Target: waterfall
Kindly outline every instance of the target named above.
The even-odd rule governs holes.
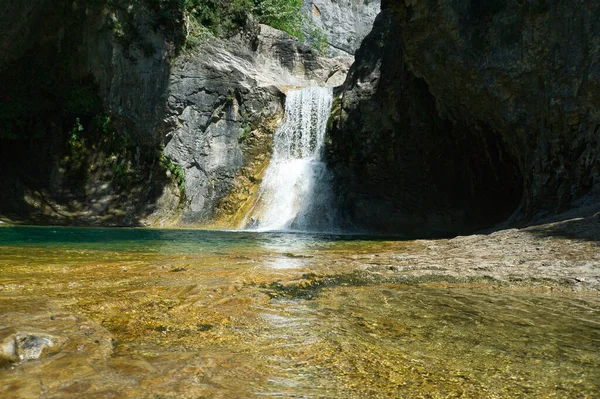
[[[331,175],[323,161],[324,143],[327,122],[331,111],[333,93],[331,88],[310,87],[289,91],[286,99],[284,121],[275,133],[273,154],[262,183],[257,204],[247,217],[247,227],[261,231],[279,230],[330,231],[334,229],[336,217],[332,199],[331,184]]]

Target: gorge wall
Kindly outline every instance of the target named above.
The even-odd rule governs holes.
[[[231,214],[247,200],[250,185],[256,186],[269,155],[272,132],[279,121],[287,88],[311,84],[340,85],[352,60],[322,58],[314,50],[285,33],[250,20],[224,41],[205,32],[193,39],[179,1],[152,2],[98,1],[87,3],[64,1],[29,0],[13,3],[1,12],[0,79],[8,83],[0,96],[2,107],[0,111],[0,215],[8,220],[32,223],[133,225],[159,225],[179,223],[207,223],[219,213]]]
[[[309,18],[304,30],[307,36],[315,40],[324,39],[326,43],[324,50],[331,56],[352,56],[359,47],[363,39],[370,31],[376,16],[380,10],[380,0],[304,0],[305,13]]]
[[[235,219],[241,218],[240,211],[250,206],[252,192],[256,190],[270,156],[274,129],[281,121],[286,92],[289,88],[317,85],[335,86],[342,83],[351,64],[351,59],[319,57],[313,49],[299,42],[287,34],[265,25],[260,25],[247,28],[245,37],[225,42],[216,39],[208,42],[189,55],[181,58],[174,64],[169,83],[168,116],[169,131],[166,138],[165,155],[184,169],[186,204],[183,214],[183,223],[207,223],[220,216],[220,227],[237,227]]]
[[[336,189],[346,224],[357,230],[430,236],[455,235],[497,225],[518,225],[569,208],[598,202],[600,167],[600,21],[600,1],[428,0],[381,1],[382,12],[358,51],[358,44],[370,27],[378,2],[355,0],[305,0],[305,9],[327,44],[329,55],[356,55],[356,60],[345,80],[352,58],[324,58],[317,50],[251,18],[225,40],[206,35],[193,38],[180,2],[97,0],[89,2],[27,0],[9,3],[0,13],[0,80],[5,84],[0,94],[0,218],[35,223],[135,225],[212,224],[231,227],[249,205],[270,157],[272,133],[280,121],[286,90],[311,84],[337,86],[327,148],[329,164],[336,176]]]
[[[13,220],[22,220],[33,223],[136,224],[156,209],[156,203],[163,193],[176,194],[177,190],[166,177],[158,162],[164,130],[161,123],[170,67],[169,61],[174,55],[182,33],[159,16],[154,8],[143,2],[98,1],[86,3],[33,0],[14,3],[0,13],[5,33],[0,40],[0,77],[4,85],[0,98],[2,107],[0,114],[0,183],[3,189],[0,195],[0,214]],[[176,207],[177,199],[171,196],[163,206]],[[182,16],[173,15],[174,21]]]
[[[600,118],[600,25],[595,17],[600,11],[600,2],[535,1],[409,0],[382,3],[383,11],[356,56],[356,61],[343,88],[334,115],[330,149],[330,162],[338,177],[339,191],[347,217],[356,228],[390,232],[407,232],[419,235],[447,235],[470,232],[500,223],[515,224],[573,207],[597,201],[600,155],[598,149]]]

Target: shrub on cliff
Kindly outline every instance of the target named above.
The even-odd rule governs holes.
[[[284,31],[301,40],[304,39],[302,30],[303,16],[302,10],[303,0],[255,0],[255,12],[259,18],[260,22]]]
[[[302,26],[303,16],[301,8],[303,4],[302,0],[184,0],[186,15],[191,25],[199,24],[218,36],[226,36],[243,25],[248,15],[254,15],[260,22],[284,31],[303,40]]]

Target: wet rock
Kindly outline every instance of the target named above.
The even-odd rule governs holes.
[[[332,58],[322,56],[307,44],[301,43],[295,38],[284,32],[262,24],[259,27],[257,39],[257,52],[261,61],[268,65],[274,61],[289,72],[298,77],[311,80],[318,85],[337,86],[342,83],[353,61],[352,57],[345,54]],[[281,84],[281,79],[275,79],[274,84]]]
[[[48,356],[59,351],[61,347],[65,342],[65,339],[50,334],[34,332],[21,332],[11,328],[6,328],[0,331],[0,366],[21,361],[33,360]]]
[[[33,360],[41,358],[57,352],[60,348],[62,339],[58,337],[42,333],[30,333],[25,332],[21,333],[17,333],[15,339],[19,360]]]
[[[0,330],[0,368],[1,368],[16,362],[19,360],[17,352],[17,345],[15,341],[15,334],[14,329],[8,328],[4,328]]]
[[[343,89],[337,110],[332,119],[331,139],[328,159],[337,179],[342,208],[351,225],[361,229],[391,233],[404,233],[417,236],[448,236],[485,227],[507,218],[518,205],[520,183],[517,168],[507,151],[497,145],[499,138],[483,126],[478,129],[470,129],[462,124],[456,124],[440,116],[435,98],[429,92],[426,82],[412,73],[404,62],[405,55],[401,40],[402,36],[391,11],[384,11],[378,17],[372,31],[363,42]],[[495,151],[485,150],[491,145]],[[484,189],[491,182],[496,183]]]

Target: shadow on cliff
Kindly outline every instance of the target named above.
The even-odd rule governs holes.
[[[166,176],[166,167],[160,157],[164,131],[162,123],[170,69],[169,56],[174,54],[180,45],[182,24],[176,26],[177,14],[165,19],[164,6],[158,8],[151,2],[99,1],[86,5],[40,0],[35,3],[21,29],[14,29],[20,35],[13,46],[0,55],[0,81],[4,83],[0,98],[0,216],[15,222],[39,224],[119,225],[140,226],[145,218],[160,209],[159,200],[168,189],[173,193],[171,200],[179,194],[176,184]],[[171,1],[174,11],[181,11],[177,2]]]
[[[352,225],[363,230],[386,233],[402,232],[416,238],[450,237],[460,234],[469,234],[505,221],[518,208],[522,195],[523,178],[518,163],[498,133],[487,124],[480,121],[468,121],[459,115],[451,118],[432,94],[428,82],[414,74],[405,61],[405,55],[400,32],[391,13],[384,10],[378,17],[372,30],[357,53],[356,60],[344,85],[338,120],[333,123],[328,158],[336,176],[343,209]]]

